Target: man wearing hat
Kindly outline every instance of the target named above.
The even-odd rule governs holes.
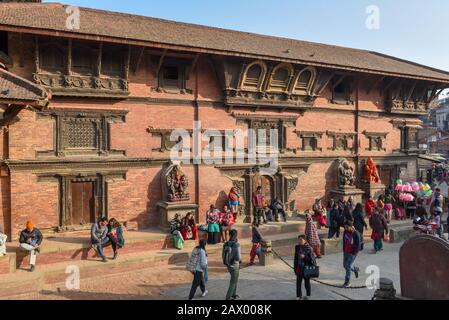
[[[29,251],[30,255],[30,270],[32,273],[35,269],[36,259],[36,254],[41,249],[39,248],[43,240],[43,236],[39,229],[35,228],[33,223],[30,219],[26,224],[26,228],[21,232],[19,241],[20,243],[20,247],[24,250]]]

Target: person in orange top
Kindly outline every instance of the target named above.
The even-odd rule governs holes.
[[[370,218],[372,216],[373,212],[374,208],[375,210],[376,205],[374,201],[371,196],[370,196],[366,202],[365,205],[365,209],[366,215]]]

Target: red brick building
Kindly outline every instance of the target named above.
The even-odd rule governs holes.
[[[183,165],[188,178],[191,203],[199,205],[198,214],[201,221],[210,203],[222,205],[231,186],[238,187],[244,199],[244,213],[251,213],[250,195],[257,185],[262,185],[268,197],[280,196],[292,211],[310,208],[315,198],[328,196],[337,183],[336,159],[345,158],[356,168],[357,185],[361,182],[364,161],[371,156],[378,165],[382,181],[386,186],[397,178],[415,180],[417,173],[417,133],[421,123],[418,117],[427,113],[429,104],[443,88],[449,87],[449,73],[378,53],[220,29],[111,12],[81,8],[79,26],[67,24],[67,19],[77,10],[58,3],[0,3],[0,57],[10,72],[46,89],[51,95],[49,105],[39,108],[2,100],[1,177],[0,222],[13,238],[30,217],[40,228],[66,230],[86,226],[100,216],[116,217],[131,227],[142,228],[159,225],[158,201],[162,199],[161,172],[169,157],[173,143],[169,141],[171,130],[177,128],[192,130],[193,121],[201,121],[203,129],[270,128],[279,130],[280,168],[275,176],[260,176],[255,165]]]

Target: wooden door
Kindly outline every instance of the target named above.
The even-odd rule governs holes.
[[[72,221],[72,225],[83,225],[91,223],[95,223],[95,212],[94,189],[94,182],[71,182],[72,200],[72,206],[71,211]]]
[[[393,183],[393,169],[389,168],[382,168],[380,171],[380,175],[381,183],[385,185],[387,187],[391,184]]]

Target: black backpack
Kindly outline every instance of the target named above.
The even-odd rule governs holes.
[[[231,242],[226,242],[223,247],[222,256],[223,263],[224,265],[229,267],[233,265],[234,261],[233,250],[235,246],[235,244],[234,242],[230,243]]]

